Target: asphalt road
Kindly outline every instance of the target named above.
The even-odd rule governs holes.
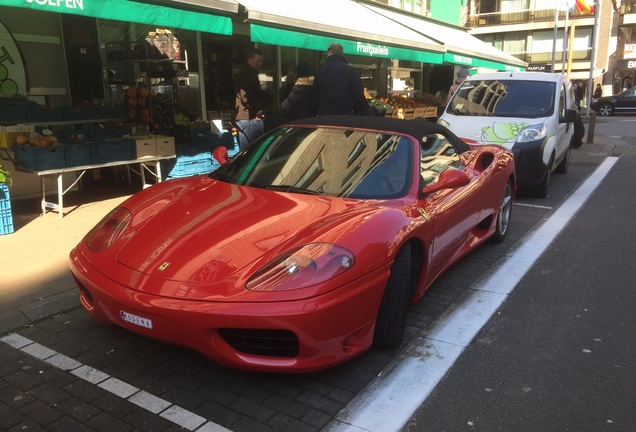
[[[632,117],[616,117],[599,123],[596,130],[623,141],[625,146],[614,154],[620,157],[608,175],[585,204],[526,275],[497,313],[490,320],[425,402],[404,427],[403,432],[428,431],[529,431],[619,431],[636,431],[636,325],[634,281],[636,277],[636,238],[633,213],[636,207],[633,174],[636,170],[636,132]]]
[[[634,367],[632,348],[634,340],[634,295],[629,290],[633,278],[634,247],[630,208],[634,208],[633,173],[633,117],[600,119],[595,134],[611,136],[573,151],[568,174],[553,176],[548,198],[518,197],[508,238],[500,245],[484,245],[452,268],[431,287],[421,302],[409,310],[407,336],[402,350],[372,350],[340,366],[314,374],[296,375],[251,373],[226,369],[191,351],[145,339],[115,327],[96,325],[79,305],[23,327],[15,327],[0,346],[0,430],[170,431],[175,430],[220,431],[325,431],[381,376],[387,376],[393,363],[404,354],[404,349],[442,315],[452,313],[454,303],[475,283],[554,211],[608,155],[621,156],[611,174],[526,277],[411,419],[404,419],[404,431],[560,431],[635,430],[633,413]]]

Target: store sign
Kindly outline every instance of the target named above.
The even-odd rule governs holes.
[[[84,0],[26,0],[26,3],[33,3],[42,6],[49,6],[57,8],[76,9],[84,10],[84,5],[83,7]]]
[[[631,70],[636,69],[636,60],[619,60],[615,62],[615,68],[618,70]]]
[[[228,35],[232,35],[232,22],[230,17],[219,16],[208,13],[204,13],[151,4],[128,0],[1,0],[2,6],[17,7],[49,12],[80,15],[89,17],[121,21],[128,21],[156,26],[167,27]]]
[[[23,95],[27,95],[27,82],[26,71],[21,54],[13,37],[6,27],[0,21],[0,97],[10,97],[18,94]]]
[[[377,55],[387,57],[389,54],[389,48],[385,46],[380,45],[376,45],[368,43],[357,42],[356,48],[358,54],[365,54],[371,56]]]

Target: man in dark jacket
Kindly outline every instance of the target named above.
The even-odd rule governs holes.
[[[264,93],[261,87],[258,74],[263,64],[264,57],[262,52],[257,49],[253,49],[248,54],[247,63],[242,66],[235,80],[236,90],[236,114],[235,119],[238,130],[241,149],[245,147],[252,141],[262,135],[264,131],[263,115],[264,99]]]
[[[328,48],[326,64],[318,71],[314,84],[319,98],[319,115],[368,114],[370,107],[365,97],[361,80],[357,71],[347,61],[343,54],[343,46],[333,42]]]

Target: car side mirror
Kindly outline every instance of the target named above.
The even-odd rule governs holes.
[[[470,181],[468,175],[463,171],[453,169],[449,169],[442,172],[439,177],[437,182],[431,185],[425,186],[421,191],[426,195],[428,195],[443,189],[452,189],[467,185]]]
[[[216,161],[222,166],[226,164],[228,161],[228,153],[227,148],[223,146],[218,146],[220,147],[215,148],[213,152],[213,156]]]
[[[576,121],[579,114],[578,113],[576,109],[566,109],[565,115],[564,117],[560,119],[560,123],[569,123],[574,122]]]

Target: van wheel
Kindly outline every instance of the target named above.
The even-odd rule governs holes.
[[[555,173],[560,174],[564,174],[567,172],[569,164],[570,156],[570,147],[568,147],[568,148],[565,155],[563,159],[555,169]]]
[[[553,163],[554,163],[554,156],[552,156],[546,168],[546,173],[545,171],[544,177],[539,185],[532,189],[532,193],[535,197],[540,198],[545,198],[547,195]]]
[[[411,249],[410,244],[406,243],[396,256],[390,271],[388,282],[381,302],[376,320],[375,329],[373,339],[373,345],[382,348],[397,348],[403,341],[409,302],[410,291]]]

